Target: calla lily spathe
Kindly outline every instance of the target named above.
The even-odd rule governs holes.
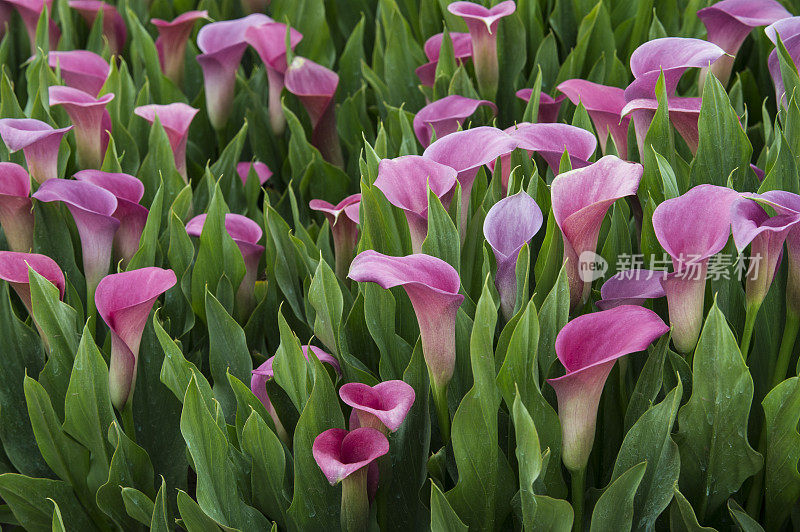
[[[1,162],[0,167],[0,223],[11,251],[20,252],[29,252],[33,245],[33,235],[34,217],[31,211],[32,203],[29,196],[31,184],[29,175],[23,167],[11,162]]]
[[[76,143],[78,163],[81,168],[99,168],[102,164],[107,146],[112,125],[110,116],[105,106],[114,99],[114,93],[108,93],[98,98],[80,90],[67,86],[50,86],[49,91],[49,101],[51,106],[61,105],[73,122]]]
[[[134,113],[153,124],[157,118],[165,130],[173,152],[176,168],[187,183],[186,151],[189,129],[192,121],[198,110],[180,102],[163,105],[153,104],[136,107]]]
[[[361,383],[347,383],[340,388],[339,394],[343,402],[352,407],[356,413],[360,427],[371,427],[381,431],[385,434],[396,431],[404,421],[415,400],[415,393],[413,387],[401,380],[390,380],[371,386]]]
[[[324,200],[314,199],[309,202],[309,208],[323,213],[329,223],[334,244],[335,266],[337,275],[341,278],[345,277],[358,241],[358,226],[359,220],[358,213],[360,206],[361,194],[355,194],[347,197],[335,206]]]
[[[181,14],[171,21],[167,21],[160,19],[151,19],[150,23],[157,27],[159,35],[155,42],[161,68],[163,73],[177,85],[181,85],[184,73],[185,53],[188,39],[196,22],[208,18],[208,12],[204,10],[193,10]]]
[[[71,50],[69,51],[52,51],[48,53],[48,64],[53,70],[58,72],[66,85],[84,91],[95,97],[99,94],[110,73],[110,66],[107,61],[97,54],[84,50]]]
[[[627,160],[627,137],[630,121],[630,117],[624,117],[621,113],[626,104],[624,90],[617,87],[611,87],[580,79],[569,79],[558,85],[557,89],[568,97],[574,105],[583,104],[592,121],[597,132],[602,153],[607,154],[607,140],[609,136],[613,139],[614,144],[619,156]]]
[[[497,110],[496,105],[488,100],[479,100],[468,98],[458,95],[449,95],[425,106],[416,114],[413,120],[413,128],[418,140],[423,147],[430,145],[433,135],[439,138],[457,131],[467,118],[476,112],[481,105],[489,107],[496,116]]]
[[[50,179],[58,178],[58,158],[61,141],[64,134],[73,128],[71,126],[59,129],[55,129],[47,123],[34,119],[12,119],[0,119],[0,136],[10,152],[23,151],[30,175],[36,181],[41,184]]]

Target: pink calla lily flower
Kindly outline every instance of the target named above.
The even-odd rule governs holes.
[[[98,95],[106,81],[110,72],[110,67],[107,61],[97,54],[84,50],[73,50],[69,51],[52,51],[48,53],[48,63],[51,68],[59,72],[66,85],[83,91],[95,97]]]
[[[264,185],[268,179],[269,180],[273,173],[263,162],[256,161],[254,162],[241,162],[237,164],[237,173],[242,181],[243,185],[245,185],[251,168],[255,171],[257,177],[260,185]]]
[[[623,305],[635,305],[642,306],[649,299],[665,297],[665,292],[661,282],[666,278],[666,272],[643,269],[635,269],[620,272],[608,279],[601,287],[601,299],[595,303],[600,310],[606,310]]]
[[[450,95],[426,105],[416,114],[413,120],[413,128],[418,140],[423,147],[430,145],[434,132],[437,139],[457,131],[467,118],[477,111],[478,107],[484,105],[490,108],[496,116],[497,110],[496,105],[488,100],[477,100],[457,95]]]
[[[800,316],[800,227],[794,225],[786,237],[788,264],[788,274],[786,292],[787,309]],[[800,214],[800,196],[790,192],[774,190],[752,197],[774,209],[778,215],[793,217]]]
[[[8,119],[0,119],[0,136],[10,152],[23,151],[31,177],[41,184],[48,180],[58,177],[58,157],[62,136],[73,127],[55,129],[47,123],[34,119]]]
[[[441,48],[444,38],[443,33],[438,33],[427,39],[423,48],[429,62],[422,65],[415,70],[415,72],[419,78],[422,85],[431,87],[434,85],[437,66]],[[454,56],[457,64],[463,64],[466,59],[472,57],[472,45],[469,33],[451,32],[449,34],[453,46]]]
[[[59,297],[63,299],[65,292],[65,276],[55,261],[49,257],[40,254],[5,251],[0,251],[0,280],[6,281],[16,292],[32,317],[30,288],[29,284],[29,267],[38,273],[55,286],[59,291]]]
[[[198,110],[183,103],[172,103],[165,105],[152,104],[136,107],[133,112],[153,125],[157,116],[167,135],[172,149],[177,170],[188,183],[186,163],[186,149],[190,125]]]
[[[545,93],[540,93],[539,98],[539,102],[537,116],[537,123],[553,123],[557,122],[559,112],[561,105],[566,98],[563,94],[555,98]],[[532,95],[532,89],[527,88],[516,91],[516,97],[528,103]]]
[[[70,8],[75,9],[91,28],[101,10],[103,14],[103,35],[107,40],[109,44],[109,49],[112,55],[118,55],[123,51],[127,36],[127,28],[124,20],[114,6],[105,2],[98,0],[69,0],[68,4]]]
[[[339,394],[343,402],[352,407],[357,416],[360,427],[371,427],[381,431],[385,434],[396,431],[404,421],[415,400],[415,393],[413,387],[401,380],[390,380],[371,386],[360,383],[347,383],[340,388]]]
[[[690,98],[674,97],[668,99],[668,109],[671,122],[688,146],[694,155],[697,151],[699,140],[698,122],[703,98]],[[632,116],[636,133],[638,147],[642,158],[646,133],[658,108],[658,101],[654,99],[636,99],[627,103],[622,112],[622,116]]]
[[[0,222],[10,249],[15,252],[29,252],[33,245],[33,235],[34,217],[31,211],[32,203],[29,196],[31,186],[30,177],[24,168],[14,163],[3,161],[0,165]]]
[[[161,68],[163,73],[178,86],[182,84],[185,62],[185,54],[187,42],[196,22],[208,18],[208,12],[204,10],[193,10],[181,14],[171,21],[167,21],[160,19],[151,19],[150,23],[157,27],[159,35],[155,42]]]
[[[50,86],[49,91],[49,100],[51,106],[59,105],[63,107],[73,122],[77,150],[78,164],[84,168],[99,168],[102,164],[109,139],[109,133],[112,127],[111,118],[105,106],[114,98],[114,93],[109,93],[97,98],[81,90],[66,86]]]
[[[109,388],[113,405],[121,412],[130,404],[135,388],[140,342],[147,319],[157,298],[176,284],[177,278],[173,271],[155,267],[148,267],[140,269],[109,275],[103,279],[97,287],[96,298],[97,310],[110,329],[111,337],[111,359],[109,369]]]
[[[309,201],[309,208],[323,213],[329,223],[334,244],[335,263],[335,269],[338,276],[343,279],[346,275],[358,240],[358,207],[353,210],[353,206],[360,205],[361,194],[355,194],[345,198],[335,206],[323,200],[316,199]],[[355,211],[355,217],[352,216]]]
[[[31,55],[35,55],[36,51],[36,32],[39,20],[46,5],[48,11],[49,37],[50,49],[56,47],[60,37],[60,31],[56,23],[52,20],[53,4],[53,0],[4,0],[5,3],[11,5],[16,9],[26,28],[29,38]]]
[[[630,121],[630,117],[623,117],[621,113],[626,104],[624,89],[602,85],[580,79],[569,79],[558,85],[558,90],[567,96],[574,105],[582,103],[590,117],[598,134],[599,142],[603,153],[607,154],[606,148],[608,136],[612,138],[617,151],[621,158],[627,159],[627,136]]]

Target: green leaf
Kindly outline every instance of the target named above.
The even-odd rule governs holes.
[[[282,529],[286,527],[286,513],[289,507],[291,486],[290,481],[286,474],[286,459],[282,443],[260,415],[252,410],[244,426],[241,437],[241,446],[243,453],[251,458],[253,466],[252,471],[252,487],[254,503],[258,509],[276,521]]]
[[[655,346],[648,348],[648,358],[639,374],[636,384],[629,400],[625,418],[625,425],[626,431],[652,406],[658,394],[662,388],[664,363],[671,337],[667,335],[662,337]]]
[[[56,501],[49,499],[52,503],[54,508],[53,510],[52,527],[53,532],[66,532],[66,530],[61,513],[60,509]]]
[[[513,401],[512,414],[516,438],[516,457],[519,465],[520,493],[524,528],[530,530],[535,526],[536,508],[535,494],[533,488],[533,483],[540,475],[542,468],[542,458],[538,435],[534,422],[520,398],[519,392]]]
[[[699,523],[692,506],[683,494],[679,491],[677,485],[674,488],[674,497],[670,512],[670,529],[679,532],[709,532],[717,530],[713,528],[701,526]]]
[[[770,530],[778,530],[789,516],[793,505],[800,497],[800,473],[797,466],[800,461],[800,433],[798,433],[798,422],[800,422],[800,378],[793,377],[777,385],[766,397],[763,402],[765,414],[766,445],[765,478],[766,528]]]
[[[313,367],[309,368],[309,361],[304,357],[299,340],[290,328],[283,316],[282,310],[278,310],[278,322],[281,343],[276,353],[273,363],[275,381],[288,395],[298,412],[302,412],[312,391],[309,391],[311,378],[309,374]]]
[[[93,530],[97,527],[90,519],[78,501],[68,482],[43,478],[33,478],[13,473],[0,474],[0,496],[11,509],[18,521],[26,530],[37,531],[52,531],[53,500],[57,503],[61,511],[64,522],[69,523],[70,530]]]
[[[635,465],[614,479],[605,490],[597,502],[593,511],[590,530],[594,532],[630,530],[634,514],[633,501],[648,465],[646,461]]]
[[[182,519],[182,526],[189,532],[235,531],[236,529],[222,525],[207,514],[193,498],[180,489],[177,496],[177,506]]]
[[[728,500],[728,509],[731,516],[742,531],[743,532],[763,532],[764,530],[758,522],[747,514],[733,498]]]
[[[461,266],[460,237],[458,229],[443,206],[438,196],[428,186],[428,232],[421,248],[422,252],[444,260],[459,271]]]
[[[567,322],[569,317],[569,286],[565,267],[561,267],[555,284],[547,295],[542,304],[539,314],[540,333],[538,351],[539,375],[543,378],[548,378],[550,374],[550,369],[557,356],[555,350],[555,342],[557,334]]]
[[[131,259],[126,268],[129,271],[155,265],[159,234],[162,222],[162,215],[164,200],[164,188],[163,183],[159,187],[153,199],[140,240],[139,248]]]
[[[538,390],[538,365],[537,358],[539,335],[539,324],[535,304],[531,298],[513,331],[508,346],[505,357],[496,379],[498,388],[510,410],[514,404],[516,399],[521,399],[526,409],[534,405],[531,395]]]
[[[146,525],[150,525],[154,511],[154,503],[149,497],[137,489],[129,487],[122,487],[121,492],[126,512],[131,517],[140,523]]]
[[[343,307],[343,300],[342,293],[337,277],[329,265],[320,254],[320,260],[308,291],[308,301],[315,309],[314,333],[328,350],[337,355],[341,352],[339,335],[342,321]]]
[[[210,384],[194,364],[186,359],[178,346],[166,332],[157,319],[157,313],[154,313],[153,318],[154,331],[164,353],[164,358],[160,374],[160,380],[182,403],[188,387],[193,377],[198,388],[208,407],[211,407],[211,401],[214,396]]]
[[[152,514],[152,519],[150,523],[150,528],[151,532],[167,532],[173,529],[172,509],[167,499],[167,484],[162,476],[161,485],[156,496],[155,502]]]
[[[327,67],[332,67],[336,55],[334,45],[326,19],[326,3],[312,0],[274,0],[270,7],[273,18],[279,22],[283,22],[303,33],[303,39],[297,47],[296,54],[309,58]]]
[[[678,417],[679,431],[675,438],[680,448],[681,466],[681,488],[698,511],[698,517],[702,520],[711,515],[736,491],[747,478],[757,473],[762,465],[762,457],[751,448],[747,440],[748,419],[753,393],[753,381],[725,318],[715,302],[708,314],[693,359],[693,390],[689,401],[680,409]]]
[[[444,495],[436,484],[431,482],[431,531],[442,532],[466,532],[469,528],[460,519]]]

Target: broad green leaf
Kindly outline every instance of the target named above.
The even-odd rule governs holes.
[[[646,461],[635,465],[614,479],[605,490],[595,505],[592,515],[590,531],[595,532],[614,532],[624,530],[630,530],[634,514],[634,497],[648,466]]]
[[[253,410],[244,425],[241,437],[241,446],[243,453],[252,459],[252,487],[254,503],[258,509],[276,521],[283,529],[286,525],[286,512],[289,506],[291,485],[289,480],[286,476],[286,460],[282,443],[260,415]]]
[[[149,497],[136,488],[126,487],[122,487],[121,490],[122,497],[127,514],[140,523],[146,525],[150,525],[151,523],[154,511],[154,503]]]
[[[766,397],[763,402],[765,414],[766,440],[765,481],[764,485],[766,528],[770,530],[778,530],[789,516],[793,505],[800,499],[800,473],[797,468],[800,457],[800,433],[798,433],[798,422],[800,422],[800,378],[793,377],[777,385]]]
[[[533,483],[539,477],[542,467],[542,459],[539,439],[534,422],[520,398],[519,392],[513,401],[512,414],[516,438],[516,456],[519,466],[520,492],[524,529],[533,529],[536,515],[536,504]]]
[[[283,317],[283,312],[278,310],[278,322],[280,333],[280,345],[276,353],[273,363],[273,368],[275,376],[275,381],[288,395],[298,412],[302,412],[311,394],[313,366],[309,367],[309,361],[304,357],[299,340]]]
[[[151,532],[167,532],[173,529],[172,509],[167,499],[167,485],[162,476],[161,485],[156,496],[150,526]]]
[[[69,524],[70,530],[95,530],[97,525],[93,523],[80,504],[68,482],[43,478],[33,478],[13,473],[0,474],[0,496],[11,509],[19,522],[26,530],[37,531],[48,531],[52,529],[53,500],[57,503],[61,511],[63,521]]]
[[[422,245],[422,252],[439,258],[450,264],[457,271],[461,270],[460,238],[458,229],[443,206],[440,200],[428,186],[428,230],[427,235]]]
[[[436,484],[431,482],[431,532],[466,532],[469,528],[460,519],[444,495]]]
[[[678,532],[709,532],[717,530],[713,528],[701,526],[698,521],[697,517],[692,506],[683,494],[679,491],[677,486],[674,486],[674,496],[672,504],[670,508],[670,530]]]
[[[343,301],[342,292],[335,274],[328,264],[320,255],[319,263],[308,291],[308,300],[315,310],[314,332],[326,348],[335,354],[340,354],[340,342],[339,337],[343,311]]]

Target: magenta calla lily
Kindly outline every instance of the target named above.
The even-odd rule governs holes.
[[[253,14],[242,18],[211,23],[206,25],[198,32],[197,45],[202,53],[196,57],[203,70],[207,111],[211,122],[216,130],[224,127],[230,114],[235,88],[235,75],[247,46],[245,39],[245,33],[249,27],[271,22],[270,18],[262,14]]]
[[[289,46],[292,51],[304,37],[300,32],[282,23],[270,22],[249,28],[245,33],[245,40],[255,49],[265,66],[269,85],[268,106],[271,126],[274,134],[280,135],[285,127],[285,118],[282,108],[281,97],[284,86],[284,77],[288,67],[286,59],[287,52],[286,45],[286,34],[289,33]]]
[[[333,71],[308,59],[296,56],[287,69],[284,82],[287,90],[296,96],[304,106],[310,118],[312,128],[311,143],[320,150],[323,157],[330,163],[340,167],[344,165],[336,122],[334,98],[339,81],[339,76]]]
[[[699,140],[698,122],[702,103],[702,98],[692,98],[673,97],[668,99],[668,108],[670,120],[693,154],[697,151]],[[654,99],[636,99],[627,103],[622,112],[622,116],[632,116],[636,133],[640,154],[642,156],[645,138],[647,131],[658,107],[658,101]]]
[[[663,70],[668,97],[672,96],[683,73],[689,68],[699,68],[708,67],[726,54],[724,50],[715,44],[699,39],[675,37],[665,37],[646,42],[637,48],[631,56],[630,61],[631,71],[635,79],[625,90],[625,98],[629,101],[641,98],[655,98],[655,86],[660,75]]]
[[[185,54],[187,42],[196,22],[208,18],[208,12],[204,10],[193,10],[181,14],[171,21],[167,21],[160,19],[151,19],[150,23],[157,27],[159,35],[155,43],[162,72],[179,87],[182,81],[184,72]]]
[[[479,100],[468,98],[458,95],[450,95],[424,106],[413,118],[413,128],[418,140],[423,147],[430,145],[434,132],[437,138],[456,132],[466,119],[477,111],[478,107],[483,105],[489,107],[495,115],[498,109],[495,104],[487,100]]]
[[[434,85],[437,66],[441,48],[444,38],[443,33],[438,33],[427,39],[424,45],[424,51],[429,61],[416,69],[415,72],[419,78],[422,85],[431,87]],[[451,32],[449,34],[453,46],[454,56],[457,64],[462,64],[468,58],[472,56],[472,45],[469,33]]]
[[[707,32],[707,40],[721,47],[728,55],[722,57],[711,66],[710,71],[725,85],[729,79],[735,56],[744,40],[753,29],[760,26],[767,26],[777,21],[793,16],[780,3],[774,0],[723,0],[697,11],[697,16],[705,25]]]
[[[796,315],[800,315],[800,227],[794,226],[788,233],[786,237],[788,264],[788,273],[786,291],[787,310],[792,312]],[[768,205],[775,210],[778,215],[793,217],[800,214],[800,196],[790,192],[775,190],[766,192],[756,197],[759,201]]]
[[[359,426],[364,427],[372,427],[384,433],[395,432],[404,421],[415,400],[415,393],[413,387],[401,380],[390,380],[371,386],[361,383],[347,383],[340,388],[339,394],[343,402],[352,407],[358,418]]]
[[[520,123],[516,127],[512,126],[506,131],[518,142],[518,148],[526,150],[531,154],[539,153],[556,176],[560,171],[560,162],[565,151],[568,153],[572,169],[582,168],[590,164],[589,160],[595,152],[597,145],[597,140],[592,133],[579,127],[566,124],[554,123]],[[505,191],[510,171],[510,160],[506,164],[507,157],[503,157],[501,161],[503,165],[502,184]]]
[[[566,98],[563,94],[555,98],[545,93],[540,93],[539,98],[539,102],[537,114],[537,122],[542,123],[553,123],[557,122],[559,112],[561,105]],[[532,89],[527,88],[516,91],[516,96],[527,103],[529,102],[532,95]]]
[[[157,298],[176,284],[177,278],[173,271],[155,267],[148,267],[140,269],[109,275],[103,279],[97,287],[96,298],[97,310],[109,328],[111,335],[111,359],[109,369],[109,389],[113,405],[122,412],[130,403],[135,388],[140,342],[147,319]]]
[[[475,72],[480,92],[486,99],[493,99],[496,93],[499,79],[497,49],[497,30],[501,19],[514,13],[517,7],[513,0],[507,0],[497,4],[491,8],[487,8],[479,4],[465,1],[457,1],[449,4],[447,8],[449,12],[462,18],[466,24],[470,34]]]
[[[644,350],[655,340],[666,333],[670,329],[654,312],[639,306],[624,305],[612,309],[580,316],[567,323],[557,335],[555,345],[556,354],[566,370],[565,376],[547,380],[557,394],[559,419],[562,427],[562,458],[565,466],[572,472],[585,469],[594,441],[597,409],[605,382],[616,360],[625,355]]]
[[[110,67],[107,61],[97,54],[84,50],[72,50],[70,51],[52,51],[48,53],[48,63],[51,68],[59,72],[61,77],[67,86],[79,89],[93,96],[97,96],[105,83],[110,72]]]
[[[351,261],[358,239],[358,224],[357,209],[355,219],[347,213],[347,208],[361,203],[361,194],[355,194],[345,198],[335,206],[326,201],[317,199],[309,201],[309,207],[313,210],[322,212],[328,221],[331,231],[334,244],[335,264],[336,273],[341,278],[345,277]]]
[[[428,206],[428,187],[447,206],[452,198],[452,192],[455,186],[457,173],[453,168],[416,155],[408,155],[392,159],[384,159],[379,163],[378,172],[374,185],[383,192],[389,202],[404,211],[408,224],[414,253],[419,253],[427,234]]]
[[[60,38],[60,31],[58,27],[51,17],[53,10],[53,0],[4,0],[4,2],[12,6],[16,9],[26,28],[29,38],[31,55],[36,54],[36,31],[41,13],[46,5],[48,11],[49,43],[51,48],[55,48]]]
[[[65,292],[65,276],[55,261],[49,257],[40,254],[5,251],[0,251],[0,280],[8,282],[18,295],[31,315],[31,299],[29,283],[29,268],[34,270],[55,286],[59,291],[59,297],[63,299]]]
[[[136,107],[133,112],[153,125],[157,117],[167,134],[173,153],[176,167],[179,173],[187,180],[186,157],[186,149],[190,125],[198,110],[183,103],[173,103],[165,105],[152,104]]]
[[[246,184],[249,173],[252,168],[255,171],[259,184],[262,185],[274,174],[263,162],[256,161],[254,162],[241,162],[237,164],[237,172],[243,184]]]
[[[236,297],[239,315],[243,317],[248,316],[255,304],[254,289],[259,270],[258,268],[259,262],[265,250],[264,246],[258,244],[262,237],[263,232],[259,224],[243,215],[228,213],[225,217],[225,229],[239,248],[245,263],[246,273],[238,289]],[[202,233],[207,214],[202,214],[195,217],[187,223],[186,230],[189,235],[199,237]]]
[[[75,9],[91,28],[101,10],[103,15],[103,35],[107,40],[109,45],[109,49],[112,55],[117,55],[123,50],[127,36],[127,28],[123,19],[117,10],[114,6],[105,2],[98,0],[69,0],[68,4],[70,8]]]
[[[44,182],[32,197],[43,202],[59,202],[64,203],[72,215],[81,239],[82,255],[87,288],[88,304],[91,305],[95,289],[100,281],[108,272],[112,251],[114,236],[121,222],[112,216],[117,208],[117,200],[112,193],[92,183],[62,179],[57,179]]]
[[[77,149],[78,163],[82,168],[99,168],[102,164],[108,143],[109,135],[112,126],[111,119],[106,106],[114,97],[114,93],[109,93],[97,98],[81,90],[66,86],[50,86],[49,91],[49,101],[51,106],[58,105],[63,106],[73,123]]]
[[[493,127],[482,126],[454,133],[438,139],[425,149],[423,156],[427,158],[454,168],[458,173],[458,180],[461,186],[461,226],[462,240],[465,234],[470,197],[474,181],[480,168],[493,162],[499,157],[509,154],[517,147],[518,141],[503,131]]]
[[[769,54],[767,63],[769,72],[775,86],[776,94],[776,101],[780,101],[780,106],[785,106],[787,99],[785,96],[785,88],[780,68],[780,65],[777,53],[777,49],[773,49]],[[798,27],[799,33],[795,34],[790,37],[784,37],[783,33],[780,34],[782,41],[795,65],[800,64],[800,28]]]
[[[601,299],[595,303],[600,310],[606,310],[623,305],[635,305],[642,306],[649,299],[665,297],[665,292],[661,282],[666,278],[666,272],[643,269],[635,269],[620,272],[608,279],[601,287]]]
[[[483,227],[484,235],[495,255],[497,267],[495,278],[495,285],[500,295],[501,310],[506,320],[511,320],[516,303],[517,293],[516,267],[519,253],[523,245],[531,240],[542,226],[543,218],[541,210],[534,200],[524,190],[500,200],[487,213]]]
[[[24,168],[14,163],[6,162],[0,162],[0,222],[10,249],[16,252],[27,252],[31,250],[33,245],[33,234],[34,218],[31,211],[32,203],[29,197],[31,184],[29,175]]]
[[[585,265],[593,261],[601,225],[606,213],[613,203],[619,199],[636,193],[643,173],[643,168],[640,164],[626,162],[614,156],[605,156],[598,161],[584,168],[574,170],[561,174],[554,179],[551,186],[552,207],[556,222],[561,230],[564,244],[564,253],[570,289],[571,308],[574,309],[585,303],[589,295],[591,283],[583,281],[581,272]]]
[[[117,198],[117,207],[112,216],[120,221],[120,225],[114,237],[113,247],[115,254],[115,261],[121,260],[124,267],[138,250],[143,230],[149,213],[148,209],[139,204],[144,192],[144,185],[138,178],[124,173],[112,173],[96,170],[83,170],[74,175],[76,180],[92,183],[112,193]]]
[[[39,183],[43,183],[49,179],[58,178],[58,157],[62,136],[73,127],[55,129],[47,123],[34,119],[9,119],[0,119],[0,136],[10,152],[23,151],[31,177]]]
[[[723,249],[730,236],[731,217],[730,213],[732,204],[740,196],[737,192],[728,188],[711,185],[698,185],[681,196],[661,202],[654,211],[652,221],[656,237],[666,252],[672,257],[674,272],[668,275],[663,283],[668,302],[673,342],[678,351],[685,354],[691,351],[697,343],[702,325],[708,259]]]
[[[602,85],[580,79],[569,79],[558,85],[558,90],[567,96],[574,105],[582,103],[591,118],[597,132],[602,152],[606,154],[607,137],[611,136],[619,156],[627,159],[627,137],[630,120],[628,117],[623,117],[621,113],[626,104],[624,89]]]

